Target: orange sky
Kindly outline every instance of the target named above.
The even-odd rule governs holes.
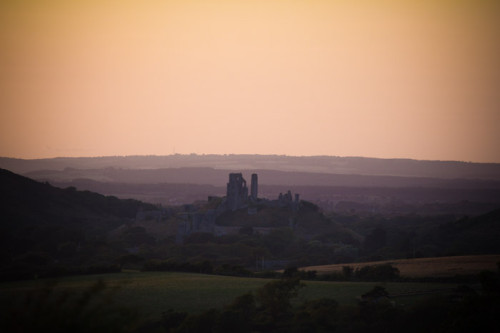
[[[0,156],[31,158],[75,156],[131,155],[185,153],[237,153],[356,156],[500,162],[500,7],[489,1],[417,1],[318,1],[258,1],[194,1],[186,0],[64,1],[23,0],[0,2]]]

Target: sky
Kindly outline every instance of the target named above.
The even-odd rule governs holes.
[[[171,0],[113,1],[1,0],[0,5],[0,156],[32,159],[65,156],[80,156],[198,154],[254,154],[355,156],[484,162],[500,162],[500,7],[497,1],[475,0],[438,1],[342,0],[280,0],[217,1]]]

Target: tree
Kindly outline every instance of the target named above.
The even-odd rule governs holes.
[[[186,312],[178,312],[171,309],[167,311],[162,313],[162,319],[161,321],[162,325],[166,331],[166,332],[170,332],[170,331],[179,327],[188,315]]]
[[[175,331],[180,333],[203,332],[212,332],[216,331],[216,328],[219,321],[220,313],[217,309],[210,309],[198,315],[188,315],[183,321],[179,328]]]
[[[299,276],[299,272],[297,267],[296,266],[293,266],[286,268],[283,273],[283,277],[287,278],[291,278]]]
[[[271,253],[275,255],[279,255],[283,253],[295,240],[295,236],[292,229],[286,228],[283,228],[274,230],[264,237],[264,243],[267,248]]]
[[[336,322],[335,316],[338,304],[335,300],[327,298],[322,298],[316,300],[308,301],[303,304],[295,314],[294,319],[294,327],[296,331],[303,332],[331,332],[335,330]]]
[[[499,274],[491,271],[485,270],[480,272],[479,277],[479,278],[483,292],[483,293],[488,294],[499,294],[500,292],[500,281]]]
[[[239,234],[249,236],[253,235],[254,231],[252,227],[250,226],[245,226],[239,229]]]
[[[359,269],[356,269],[355,274],[356,278],[364,280],[379,281],[384,281],[393,280],[399,277],[399,268],[394,267],[390,264],[380,264],[382,265],[365,266]]]
[[[346,279],[349,280],[350,280],[353,274],[354,269],[350,266],[343,266],[342,269],[343,274]]]
[[[261,289],[257,290],[256,297],[262,308],[263,312],[269,316],[271,320],[275,321],[289,314],[292,307],[291,304],[290,299],[297,296],[300,288],[305,287],[298,278],[289,278],[270,282],[263,286]]]
[[[255,318],[257,311],[255,299],[251,292],[238,297],[228,306],[225,309],[221,314],[217,327],[220,332],[252,332]]]

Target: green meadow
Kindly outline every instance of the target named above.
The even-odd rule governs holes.
[[[10,302],[20,304],[29,293],[49,286],[53,292],[67,292],[77,294],[87,290],[98,281],[102,280],[106,287],[106,291],[117,304],[137,309],[143,318],[150,320],[158,320],[163,312],[172,309],[194,313],[201,312],[210,308],[221,308],[230,303],[237,296],[257,290],[271,280],[267,279],[232,277],[187,273],[159,272],[121,272],[123,273],[67,277],[58,280],[48,279],[10,282],[0,284],[0,300],[3,304]],[[457,285],[434,283],[410,283],[344,282],[303,281],[305,285],[294,302],[298,304],[306,300],[322,298],[332,298],[342,305],[354,305],[357,301],[357,297],[370,290],[377,285],[383,285],[390,294],[399,294],[411,292],[423,292],[431,290],[452,288]],[[422,296],[395,298],[399,304],[410,304]]]

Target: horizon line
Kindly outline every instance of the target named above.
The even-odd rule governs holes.
[[[360,159],[389,160],[402,160],[422,162],[447,162],[473,164],[500,164],[500,162],[484,162],[460,160],[422,159],[406,157],[377,157],[354,155],[328,155],[324,154],[312,155],[299,155],[277,154],[242,153],[227,153],[223,154],[211,153],[173,153],[171,154],[141,154],[119,155],[107,155],[85,156],[57,156],[51,157],[29,158],[18,157],[0,156],[0,159],[11,159],[29,161],[44,160],[67,159],[86,159],[109,158],[121,158],[144,157],[164,157],[187,156],[218,156],[222,157],[227,156],[247,156],[276,157],[299,158],[316,158],[320,157],[325,158]]]

